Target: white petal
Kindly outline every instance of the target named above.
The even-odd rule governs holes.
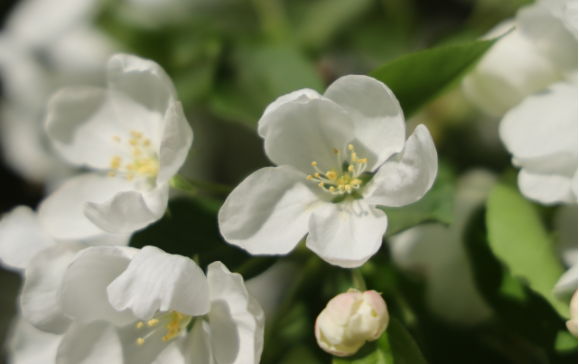
[[[180,342],[174,341],[156,358],[153,364],[187,364],[184,356],[180,346]],[[195,330],[194,326],[188,336],[192,334],[193,330]],[[199,363],[203,363],[202,361]]]
[[[437,174],[438,164],[437,153],[433,141],[427,128],[422,124],[417,126],[414,132],[409,138],[402,153],[393,160],[385,163],[378,171],[371,182],[375,188],[371,194],[366,200],[369,204],[397,207],[412,203],[420,199],[431,188]]]
[[[84,212],[87,218],[96,226],[108,232],[122,234],[130,233],[143,228],[160,219],[165,212],[167,206],[169,186],[166,182],[165,184],[146,192],[132,191],[123,191],[118,193],[108,200],[100,203],[89,201],[84,207]]]
[[[14,364],[54,364],[56,359],[57,350],[61,342],[62,336],[38,330],[19,315],[13,320],[13,325],[6,340],[6,346],[8,357],[8,362]]]
[[[80,244],[58,244],[43,251],[35,256],[31,261],[25,272],[25,279],[20,300],[21,304],[22,314],[28,321],[41,330],[58,334],[63,333],[67,328],[70,323],[70,319],[64,316],[57,301],[57,291],[69,263],[76,253],[85,247]]]
[[[209,324],[205,321],[201,319],[197,319],[192,329],[187,336],[187,340],[183,351],[186,359],[186,364],[214,364],[215,360],[212,351],[210,337],[210,332],[211,330]],[[171,362],[166,364],[172,364]]]
[[[99,0],[27,0],[19,3],[8,19],[6,26],[9,32],[13,34],[22,42],[30,46],[42,46],[65,34],[70,28],[77,24],[87,20],[96,9]],[[51,13],[51,17],[46,15]]]
[[[563,6],[560,7],[561,14],[554,14],[555,12],[547,6],[539,3],[523,7],[516,14],[517,25],[525,35],[533,41],[535,46],[543,52],[558,68],[564,72],[569,72],[577,69],[578,55],[578,45],[576,37],[566,28],[562,17]]]
[[[109,88],[115,92],[121,93],[127,96],[137,104],[143,106],[150,114],[151,119],[162,121],[167,110],[173,103],[177,101],[176,92],[171,79],[159,65],[153,61],[126,54],[117,54],[109,60],[107,72]],[[131,115],[124,115],[122,106],[118,111],[120,116],[123,120],[130,119]],[[149,137],[154,138],[153,134]]]
[[[218,364],[258,364],[263,350],[264,321],[264,314],[259,304],[248,292],[244,284],[243,278],[238,274],[233,274],[220,262],[214,262],[208,266],[207,276],[211,294],[211,310],[208,314],[211,328],[211,340],[213,352]]]
[[[165,115],[163,137],[160,148],[159,163],[159,170],[157,178],[157,186],[166,182],[177,173],[180,168],[183,164],[189,152],[193,139],[193,132],[185,117],[181,103],[175,103],[170,106]]]
[[[205,276],[202,271],[191,259],[181,256],[168,254],[155,247],[146,246],[134,257],[129,266],[107,289],[109,300],[114,308],[120,311],[130,308],[136,317],[145,320],[149,319],[158,311],[174,310],[190,316],[203,315],[209,311],[209,288]]]
[[[29,262],[36,254],[49,247],[55,244],[52,238],[44,232],[37,215],[33,210],[26,206],[18,206],[8,213],[4,215],[0,221],[0,257],[2,266],[8,269],[12,269],[21,270],[26,268]]]
[[[291,165],[306,174],[313,174],[316,170],[311,166],[312,161],[317,161],[319,168],[326,172],[332,169],[341,170],[342,165],[338,166],[337,157],[333,151],[336,147],[343,157],[348,143],[354,139],[354,125],[347,112],[328,99],[313,99],[306,103],[289,102],[282,105],[262,118],[263,122],[270,124],[266,129],[267,133],[264,137],[265,152],[272,162],[278,165]]]
[[[562,295],[567,293],[571,294],[577,290],[578,286],[578,268],[577,263],[563,274],[554,287],[553,292],[557,295]]]
[[[73,178],[64,184],[40,204],[38,211],[40,220],[44,228],[55,238],[64,240],[77,239],[86,239],[101,236],[106,233],[86,217],[83,210],[86,202],[103,203],[120,191],[132,190],[134,188],[132,183],[121,178],[116,178],[94,174],[85,174]]]
[[[267,130],[270,124],[271,119],[265,116],[274,111],[282,105],[289,102],[300,103],[306,103],[314,99],[318,99],[322,97],[317,91],[310,89],[301,89],[282,96],[278,97],[275,101],[268,105],[258,123],[258,132],[260,136],[264,138],[267,134]]]
[[[306,246],[317,254],[328,263],[345,268],[359,267],[378,251],[382,243],[382,237],[386,230],[387,224],[387,218],[383,211],[377,209],[361,200],[356,200],[335,204],[327,204],[321,209],[316,210],[310,217],[309,226],[310,233],[307,239]]]
[[[319,199],[303,182],[308,182],[305,176],[289,166],[276,167],[267,167],[256,171],[239,184],[226,200],[219,212],[218,218],[220,231],[227,242],[238,246],[253,254],[286,254],[293,249],[308,231],[307,222]]]
[[[56,93],[49,101],[45,123],[46,132],[55,147],[66,160],[78,166],[88,166],[95,169],[106,170],[110,168],[112,156],[118,155],[124,160],[132,160],[131,150],[128,145],[115,141],[114,137],[126,137],[129,133],[129,129],[119,122],[111,101],[112,95],[102,88],[77,86],[63,89]]]
[[[405,124],[403,112],[397,99],[390,89],[383,83],[371,77],[356,75],[350,75],[339,78],[327,89],[324,96],[335,102],[348,112],[355,126],[355,134],[357,141],[373,152],[377,159],[369,160],[368,166],[369,170],[373,170],[382,164],[394,154],[401,152],[404,147],[405,139]]]
[[[114,326],[106,322],[100,321],[87,324],[83,324],[74,322],[64,336],[58,351],[56,364],[123,364],[123,353],[120,341]]]
[[[501,23],[488,33],[487,38],[493,38],[502,35],[511,30],[494,44],[485,54],[472,72],[463,79],[462,88],[470,102],[487,113],[494,116],[500,116],[519,103],[527,96],[543,89],[561,77],[554,65],[543,53],[538,50],[531,40],[518,29],[510,30],[515,27],[515,23],[509,20]]]
[[[577,40],[578,38],[578,4],[577,0],[566,1],[566,6],[564,12],[564,23],[566,27]]]
[[[100,247],[91,247],[83,250],[77,254],[71,262],[63,277],[58,291],[57,298],[62,311],[67,316],[82,323],[88,323],[98,320],[106,320],[118,326],[126,325],[137,320],[129,310],[121,312],[114,309],[109,302],[107,294],[107,286],[126,270],[132,258],[139,250],[134,248]]]
[[[576,166],[577,150],[577,122],[578,116],[577,85],[565,83],[558,83],[551,86],[547,91],[535,94],[527,98],[520,104],[508,112],[502,120],[499,128],[500,136],[509,151],[525,166],[524,159],[536,158],[560,152],[569,154],[575,161],[573,171],[577,170]]]
[[[572,190],[572,177],[562,175],[550,174],[539,174],[530,172],[523,168],[519,173],[518,178],[518,184],[522,194],[528,198],[544,204],[570,203],[578,201]]]

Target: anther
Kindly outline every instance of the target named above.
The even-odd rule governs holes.
[[[336,172],[330,171],[326,173],[327,178],[331,180],[336,180],[337,178],[337,174],[335,173]]]
[[[320,182],[318,185],[319,187],[323,187],[324,186],[324,182]]]
[[[354,148],[352,144],[349,144],[348,147],[348,149],[352,151]]]
[[[307,178],[307,180],[312,180],[313,177],[310,175],[308,175]]]
[[[332,192],[335,192],[335,187],[331,186],[333,187],[331,187],[328,189]]]
[[[352,165],[351,164],[348,168],[349,171],[352,172],[354,171],[354,166]]]
[[[126,178],[128,181],[132,181],[133,180],[133,176],[132,174],[128,174]]]
[[[139,345],[139,346],[144,344],[145,340],[143,338],[139,338],[136,340],[136,344]]]
[[[320,178],[319,172],[318,174],[317,172],[313,175],[317,178]]]
[[[148,321],[147,324],[150,327],[157,325],[159,322],[159,320],[157,319],[152,319]]]
[[[343,190],[344,189],[344,185],[339,185],[338,188],[339,190]]]
[[[144,325],[144,323],[140,321],[136,324],[136,328],[139,329],[141,329]]]
[[[345,189],[348,193],[351,189],[351,186],[349,185],[345,185]]]
[[[317,163],[318,162],[314,161],[310,164],[315,167],[317,164]]]
[[[113,138],[114,141],[118,142],[122,141],[121,140],[120,136],[116,135],[114,135]]]
[[[339,152],[337,148],[333,148],[333,150],[334,154],[338,154]]]

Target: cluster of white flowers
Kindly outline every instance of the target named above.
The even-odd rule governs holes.
[[[477,106],[489,114],[502,118],[499,129],[500,138],[513,157],[512,161],[515,166],[521,168],[518,177],[518,183],[521,193],[530,199],[548,205],[564,203],[573,206],[567,211],[577,230],[578,164],[578,94],[577,75],[578,53],[577,0],[538,0],[533,4],[521,8],[514,19],[503,22],[488,34],[489,38],[503,34],[511,29],[485,55],[474,71],[463,80],[463,89],[467,97]],[[554,289],[557,294],[577,290],[577,237],[576,232],[570,248],[567,244],[567,251],[572,250],[571,254],[564,254],[563,260],[571,267]]]

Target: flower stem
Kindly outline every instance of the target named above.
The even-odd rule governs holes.
[[[198,190],[202,190],[222,195],[226,195],[230,193],[233,189],[233,187],[225,185],[206,182],[194,180],[189,180],[179,175],[175,175],[170,181],[170,185],[175,188],[189,193],[196,194]]]

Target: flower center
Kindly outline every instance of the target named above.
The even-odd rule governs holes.
[[[365,170],[367,166],[367,158],[358,158],[353,146],[349,143],[348,148],[350,155],[349,160],[342,161],[339,150],[335,147],[333,151],[337,158],[338,166],[342,166],[340,172],[333,167],[330,171],[324,172],[318,168],[316,160],[311,163],[316,172],[313,176],[308,174],[307,179],[318,182],[318,186],[330,193],[340,195],[345,194],[349,194],[360,188],[363,182],[359,177]]]
[[[164,330],[167,330],[165,335],[161,337],[161,341],[168,341],[178,337],[181,332],[191,321],[192,317],[181,313],[177,311],[172,311],[168,312],[159,313],[147,322],[139,321],[135,326],[138,331],[142,331],[142,334],[136,340],[136,344],[140,346],[144,345],[147,341],[158,337],[164,333]]]
[[[137,177],[144,178],[154,183],[159,169],[159,162],[157,154],[152,148],[150,139],[143,137],[143,133],[133,130],[131,130],[131,136],[126,143],[130,151],[133,158],[129,163],[123,164],[123,160],[121,156],[115,155],[111,158],[109,176],[115,176],[119,175],[130,181]],[[118,143],[123,143],[122,137],[115,135],[112,139]]]

